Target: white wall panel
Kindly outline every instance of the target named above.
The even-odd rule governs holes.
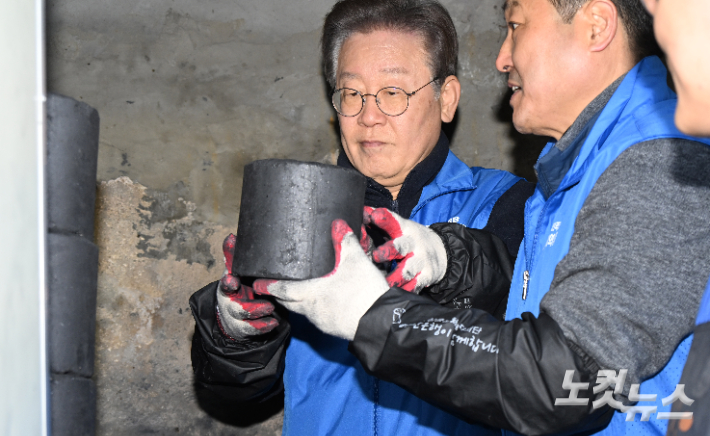
[[[44,323],[44,206],[43,193],[44,119],[43,106],[44,98],[43,1],[3,0],[0,4],[0,121],[0,435],[47,435],[46,362]]]

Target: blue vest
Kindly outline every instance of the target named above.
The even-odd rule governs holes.
[[[287,351],[284,379],[285,391],[285,404],[283,434],[299,436],[332,435],[351,435],[355,436],[380,435],[434,436],[453,435],[499,435],[499,432],[468,424],[410,394],[396,385],[382,381],[366,374],[359,362],[347,349],[347,341],[323,334],[302,316],[291,314],[292,336]],[[419,202],[412,211],[410,219],[425,225],[440,222],[456,222],[470,227],[481,228],[485,226],[494,204],[501,195],[520,179],[504,171],[479,168],[469,168],[450,151],[444,165],[433,181],[423,189]]]
[[[666,69],[658,58],[650,57],[643,60],[628,73],[594,123],[578,155],[555,192],[545,199],[539,187],[526,204],[525,217],[525,236],[517,257],[506,316],[507,320],[518,318],[526,311],[539,316],[540,301],[550,288],[556,266],[568,252],[576,218],[589,193],[602,173],[621,153],[634,144],[660,138],[684,138],[700,141],[680,133],[673,123],[677,97],[666,85]],[[688,353],[692,335],[679,345],[671,359],[661,372],[641,384],[640,394],[657,394],[657,412],[669,412],[672,405],[662,406],[661,399],[673,393]],[[640,422],[640,415],[636,415],[635,422],[625,422],[626,414],[616,412],[608,428],[596,434],[607,435],[665,435],[668,421],[655,420],[656,414],[647,422]],[[529,275],[526,300],[522,298],[526,271]],[[549,152],[555,143],[550,143],[542,150],[541,157]],[[648,401],[638,405],[654,405]]]

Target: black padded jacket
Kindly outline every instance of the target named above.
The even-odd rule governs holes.
[[[587,388],[578,390],[577,399],[594,399],[593,390],[599,366],[577,347],[567,341],[558,324],[549,316],[543,313],[537,318],[526,312],[521,319],[502,321],[501,294],[508,292],[494,285],[497,279],[503,287],[511,282],[500,279],[508,272],[500,250],[487,232],[452,224],[437,224],[430,226],[441,236],[447,250],[449,262],[446,276],[439,286],[442,293],[456,293],[462,288],[468,288],[473,307],[464,309],[444,307],[427,297],[392,288],[377,300],[361,320],[350,348],[369,373],[383,380],[391,382],[469,422],[505,429],[528,435],[585,433],[598,431],[608,425],[614,411],[609,405],[594,410],[590,400],[586,406],[560,406],[555,404],[557,399],[570,397],[570,386],[563,386],[567,371],[574,370],[573,383],[588,383]]]

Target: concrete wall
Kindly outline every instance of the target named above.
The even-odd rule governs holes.
[[[212,0],[199,2],[183,0],[124,0],[120,2],[76,0],[48,0],[48,90],[81,100],[98,109],[101,119],[96,238],[101,251],[97,323],[98,434],[280,434],[280,414],[256,424],[233,419],[240,411],[227,409],[216,413],[193,393],[189,353],[193,324],[187,302],[190,294],[222,274],[220,243],[227,233],[236,230],[243,166],[252,160],[272,157],[334,162],[339,149],[334,117],[320,69],[318,43],[323,17],[334,1]],[[527,177],[541,144],[515,134],[511,127],[504,77],[495,70],[494,61],[505,33],[500,0],[445,0],[457,27],[461,43],[459,76],[463,86],[463,99],[453,127],[452,149],[468,164],[507,169]]]

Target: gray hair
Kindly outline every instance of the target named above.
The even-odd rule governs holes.
[[[335,89],[338,58],[343,44],[354,33],[370,33],[377,30],[388,30],[419,34],[423,39],[426,50],[429,56],[428,63],[433,77],[437,77],[437,94],[445,78],[456,73],[458,58],[458,40],[455,27],[447,10],[437,0],[342,0],[336,3],[325,19],[321,41],[322,59],[325,78],[331,87]]]

